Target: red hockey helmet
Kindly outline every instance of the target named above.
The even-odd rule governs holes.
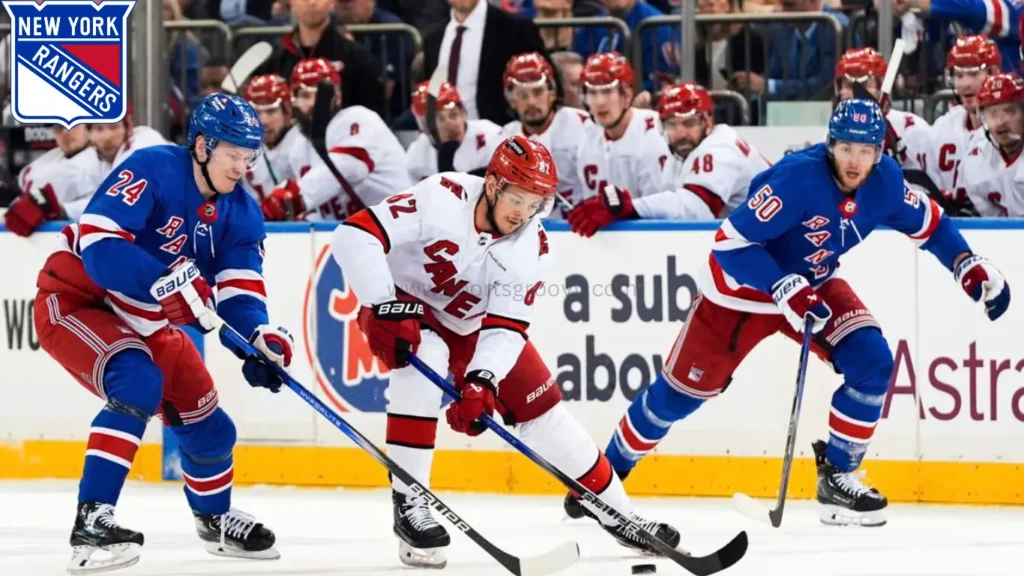
[[[419,118],[425,118],[427,114],[427,101],[430,81],[424,81],[416,85],[411,98],[411,108],[414,115]],[[456,106],[462,107],[463,105],[461,98],[456,88],[448,82],[443,82],[439,91],[437,99],[437,105],[438,109],[444,109]]]
[[[338,69],[325,58],[310,58],[299,61],[293,68],[290,78],[290,87],[292,91],[300,88],[315,88],[324,80],[329,80],[339,89],[341,85],[341,77]]]
[[[285,115],[291,115],[291,93],[287,82],[281,77],[275,74],[267,74],[254,77],[247,84],[243,92],[243,97],[247,100],[259,111],[271,109],[281,106]]]
[[[548,61],[538,52],[518,54],[508,61],[503,78],[503,83],[507,95],[517,86],[533,87],[545,83],[550,89],[554,89],[555,83],[554,70]]]
[[[1024,101],[1024,81],[1016,73],[1008,72],[993,75],[986,78],[977,96],[979,109],[999,104]]]
[[[552,198],[556,191],[558,180],[557,169],[551,154],[544,145],[521,135],[515,135],[503,141],[493,153],[486,170],[485,177],[493,176],[497,179],[499,190],[510,183],[528,192],[540,195],[545,198]]]
[[[881,81],[885,76],[887,69],[887,64],[884,58],[873,48],[856,48],[848,50],[840,57],[835,70],[835,79],[840,80],[844,78],[856,82],[862,82],[868,77],[874,77]]]
[[[627,58],[616,52],[594,54],[588,58],[581,72],[581,79],[584,89],[591,88],[591,89],[626,85],[634,89],[634,71]]]
[[[662,93],[658,103],[658,110],[661,120],[664,121],[672,117],[686,117],[698,114],[713,114],[714,106],[711,96],[705,88],[692,82],[668,87]]]
[[[953,46],[947,54],[946,65],[949,69],[961,68],[970,69],[992,66],[999,68],[1002,63],[1001,54],[994,42],[984,34],[962,35],[957,38]]]

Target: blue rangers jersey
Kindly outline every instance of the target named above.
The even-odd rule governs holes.
[[[771,297],[772,287],[787,274],[799,274],[817,287],[835,274],[841,256],[865,240],[873,230],[884,225],[906,234],[923,249],[930,251],[951,271],[956,256],[969,250],[966,241],[938,205],[925,195],[907,186],[899,163],[884,155],[863,185],[851,196],[844,194],[834,182],[826,144],[822,143],[788,156],[752,180],[748,197],[722,224],[715,238],[708,264],[698,276],[698,284],[704,296],[723,307],[757,313],[779,313]]]
[[[1018,71],[1020,67],[1020,40],[1017,33],[1017,28],[1021,13],[1018,0],[930,0],[930,15],[945,21],[956,21],[963,25],[968,33],[980,33],[988,35],[999,47],[1002,55],[1002,71]]]
[[[193,260],[203,276],[216,291],[218,314],[243,335],[249,336],[259,325],[267,324],[266,295],[262,274],[264,223],[260,209],[239,182],[231,193],[219,195],[210,203],[201,195],[193,175],[193,161],[188,150],[181,146],[157,146],[137,151],[108,175],[90,201],[78,225],[65,228],[59,248],[80,255],[89,279],[104,290],[105,302],[113,311],[142,336],[150,335],[168,324],[162,309],[150,294],[150,288],[170,267],[186,260]],[[71,278],[75,271],[61,270],[61,275]]]

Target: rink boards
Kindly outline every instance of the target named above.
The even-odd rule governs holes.
[[[1020,433],[1024,416],[1024,349],[1021,342],[1024,308],[1015,301],[1005,317],[994,324],[961,292],[948,271],[898,233],[881,230],[845,259],[840,270],[880,321],[897,359],[886,409],[869,452],[867,473],[892,500],[979,503],[1022,503],[1024,448]],[[603,448],[630,401],[661,368],[688,310],[698,267],[707,257],[716,224],[629,223],[586,240],[571,234],[560,223],[549,226],[556,264],[544,290],[538,292],[531,338],[554,372],[571,410]],[[637,494],[726,496],[738,491],[769,497],[776,493],[799,347],[781,337],[773,337],[750,355],[727,392],[678,425],[626,483]],[[357,304],[327,250],[331,225],[271,225],[265,268],[271,321],[291,329],[298,342],[293,374],[374,441],[384,444],[387,373],[370,355],[354,321]],[[0,478],[75,478],[80,472],[89,423],[101,405],[38,348],[30,317],[36,273],[56,241],[56,224],[27,240],[0,232],[0,250],[7,264],[1,289],[5,327],[0,359],[4,374],[4,400],[0,405]],[[289,391],[274,395],[250,388],[241,377],[238,361],[211,336],[205,339],[204,354],[219,389],[221,403],[238,425],[235,477],[240,483],[381,486],[387,482],[385,471]],[[508,450],[493,434],[471,439],[449,431],[441,416],[432,485],[437,488],[522,493],[552,493],[561,489],[523,457]],[[994,260],[1015,288],[1024,285],[1024,222],[974,220],[961,225],[976,251]],[[807,458],[812,440],[826,437],[829,399],[840,380],[829,366],[812,359],[797,448]],[[164,450],[160,426],[153,422],[132,474],[149,481],[175,477],[174,450]],[[813,494],[813,466],[803,458],[796,468],[791,494],[807,497]]]

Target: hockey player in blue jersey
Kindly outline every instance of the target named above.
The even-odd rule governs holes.
[[[73,574],[85,574],[129,566],[138,561],[144,535],[116,523],[114,509],[149,419],[157,415],[179,441],[185,495],[201,539],[212,554],[255,559],[278,559],[273,532],[251,516],[231,507],[235,425],[218,403],[217,390],[194,344],[179,326],[189,325],[205,333],[213,330],[212,309],[276,363],[287,367],[292,357],[292,336],[269,322],[262,271],[264,227],[260,208],[244,191],[239,181],[258,159],[263,130],[254,109],[240,97],[214,93],[200,102],[191,118],[186,146],[159,146],[140,150],[114,169],[93,196],[78,225],[66,226],[59,238],[59,244],[38,275],[34,319],[41,346],[85,388],[106,402],[91,426],[71,540],[73,555],[67,570]],[[243,374],[249,384],[277,391],[282,383],[270,368],[254,357],[243,358]],[[99,548],[109,553],[107,558],[92,557]]]
[[[814,351],[845,377],[832,397],[828,442],[814,442],[818,472],[817,499],[823,505],[821,520],[825,524],[877,526],[884,524],[887,499],[857,473],[880,416],[895,360],[877,322],[846,281],[835,276],[839,258],[883,225],[901,232],[940,261],[973,300],[983,302],[986,315],[995,321],[1009,306],[1010,290],[1004,278],[991,262],[973,253],[965,239],[933,200],[907,186],[898,163],[881,152],[887,126],[876,102],[856,99],[840,102],[830,119],[828,141],[788,156],[752,180],[749,197],[720,225],[709,259],[697,279],[699,289],[686,322],[670,352],[663,372],[633,401],[618,426],[605,452],[621,478],[666,435],[673,423],[687,417],[728,385],[735,368],[758,343],[779,331],[799,342],[806,318],[813,323]],[[568,497],[566,511],[576,517],[576,503]]]

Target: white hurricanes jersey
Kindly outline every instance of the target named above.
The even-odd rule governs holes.
[[[50,178],[55,178],[51,174],[58,173],[61,166],[70,160],[59,146],[49,150],[26,166],[19,173],[17,179],[17,185],[22,192],[38,188],[46,184]],[[89,148],[87,147],[77,153],[79,154],[86,152]]]
[[[927,171],[927,158],[932,142],[932,133],[931,128],[923,118],[912,113],[892,109],[887,116],[887,119],[906,148],[907,158],[902,163],[903,169],[913,169]]]
[[[967,151],[968,144],[973,133],[980,129],[980,125],[972,129],[967,111],[963,106],[955,106],[937,119],[932,127],[932,141],[926,161],[926,171],[931,180],[941,189],[952,191],[956,188],[954,181],[958,165]]]
[[[255,168],[247,173],[243,183],[247,192],[258,202],[262,202],[274,187],[290,178],[298,179],[298,171],[294,169],[289,156],[293,149],[299,147],[305,148],[308,144],[299,125],[295,124],[285,133],[274,147],[270,148],[264,145],[262,157]]]
[[[577,151],[587,129],[593,125],[588,114],[581,110],[569,107],[561,107],[555,113],[546,127],[538,134],[527,134],[523,131],[521,122],[517,120],[505,125],[504,132],[508,137],[521,134],[544,145],[551,153],[556,165],[558,174],[558,193],[572,205],[576,205],[583,200],[581,185],[577,168]],[[563,219],[568,212],[564,204],[557,203],[550,215],[550,219]]]
[[[678,219],[715,219],[725,217],[737,206],[746,199],[750,182],[755,175],[771,166],[761,153],[741,138],[733,127],[718,123],[696,148],[683,160],[671,153],[662,170],[661,192],[634,200],[634,207],[640,218]]]
[[[506,137],[502,127],[488,120],[468,120],[465,135],[454,155],[453,167],[456,172],[467,172],[487,166],[495,149]],[[428,134],[422,132],[406,151],[406,163],[409,175],[413,182],[417,182],[439,172],[437,152]]]
[[[974,132],[967,147],[967,151],[959,164],[955,181],[958,190],[964,191],[982,217],[1002,216],[1024,216],[1024,162],[1020,154],[1012,158],[1006,158],[996,145],[987,138],[984,130],[979,130]]]
[[[615,140],[610,140],[606,135],[604,128],[595,123],[588,126],[577,153],[577,167],[583,190],[583,199],[593,197],[608,184],[628,190],[634,198],[661,192],[661,168],[671,154],[664,137],[657,111],[634,108],[628,127],[622,136]]]
[[[340,220],[366,206],[374,205],[398,191],[408,188],[410,184],[405,168],[405,151],[401,144],[378,114],[363,106],[350,106],[339,111],[331,120],[326,129],[325,144],[330,158],[342,177],[341,182],[322,161],[309,140],[300,134],[302,140],[289,147],[289,165],[298,168],[297,186],[307,209],[306,218],[312,220]]]
[[[361,304],[370,305],[395,299],[396,288],[418,299],[431,308],[439,322],[461,336],[480,332],[474,357],[466,371],[483,368],[495,373],[499,382],[514,364],[526,342],[526,331],[533,316],[535,300],[553,260],[548,238],[539,218],[532,218],[511,236],[496,236],[476,229],[475,208],[483,192],[484,179],[463,173],[447,172],[433,176],[351,218],[334,232],[332,252]]]

